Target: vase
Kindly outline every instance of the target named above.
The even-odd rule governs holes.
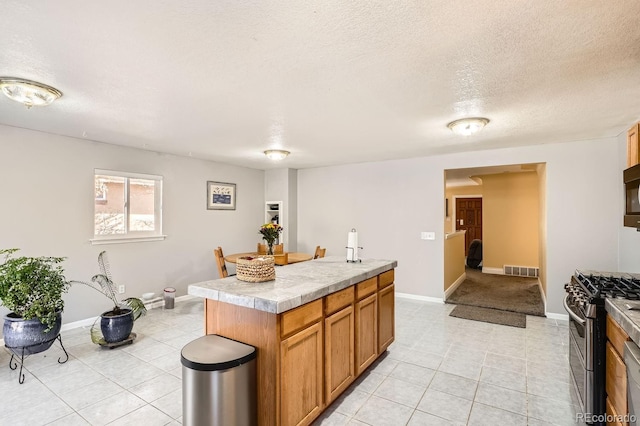
[[[267,253],[268,255],[272,255],[274,254],[273,250],[273,246],[274,242],[272,240],[271,242],[267,242],[268,246]]]

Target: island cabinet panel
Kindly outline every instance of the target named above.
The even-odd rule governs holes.
[[[376,359],[377,355],[378,341],[377,343],[378,316],[377,293],[375,293],[355,303],[355,329],[356,337],[355,341],[356,367],[356,376],[359,376]]]
[[[279,375],[280,369],[280,345],[278,316],[275,314],[213,300],[205,299],[206,334],[216,334],[251,345],[257,348],[257,381],[258,425],[280,425],[279,415],[280,389]]]
[[[385,287],[378,292],[378,354],[382,354],[394,340],[395,330],[395,286],[392,284]]]
[[[323,353],[322,322],[318,322],[282,341],[281,346],[281,411],[280,418],[283,426],[304,425],[309,425],[320,413],[323,409]]]
[[[354,351],[355,338],[354,323],[354,309],[352,303],[343,309],[333,314],[325,319],[325,388],[326,394],[325,398],[327,405],[331,402],[351,384],[355,378]]]

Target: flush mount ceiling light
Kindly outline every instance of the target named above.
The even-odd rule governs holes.
[[[264,153],[269,159],[277,161],[286,158],[290,153],[289,151],[283,150],[274,149],[272,150],[268,150],[264,151]]]
[[[62,92],[50,86],[38,82],[12,77],[0,77],[0,88],[6,96],[15,101],[22,103],[28,108],[35,106],[45,106],[50,104],[54,101],[62,96]]]
[[[471,135],[481,130],[484,126],[490,122],[490,120],[486,118],[478,117],[474,117],[470,118],[465,118],[453,121],[446,125],[456,134],[466,136]]]

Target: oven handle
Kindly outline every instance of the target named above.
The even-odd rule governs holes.
[[[563,304],[565,309],[568,313],[571,318],[582,326],[585,326],[586,322],[586,321],[575,314],[568,305],[568,303],[569,295],[567,295],[563,301]]]

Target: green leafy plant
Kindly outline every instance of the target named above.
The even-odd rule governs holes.
[[[45,332],[51,330],[55,325],[57,313],[63,310],[64,306],[62,294],[68,291],[70,283],[64,276],[64,269],[59,264],[66,259],[62,257],[12,257],[12,255],[20,249],[0,249],[0,255],[4,255],[4,261],[0,266],[0,300],[4,306],[25,320],[36,318],[47,326]]]
[[[121,300],[118,299],[117,287],[111,276],[109,263],[106,255],[106,251],[102,251],[98,257],[98,262],[100,273],[93,276],[90,282],[74,280],[71,283],[83,284],[99,292],[111,300],[114,306],[110,313],[114,315],[119,315],[126,309],[132,309],[134,321],[146,314],[147,310],[143,302],[139,298],[131,297]],[[96,325],[100,317],[98,317],[91,328],[91,335],[93,343],[101,343],[104,339]]]

